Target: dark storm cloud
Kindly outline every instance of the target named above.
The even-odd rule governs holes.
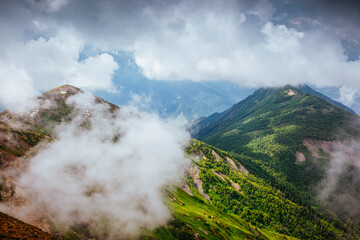
[[[20,35],[29,34],[29,32],[21,32],[21,29],[31,29],[31,21],[28,19],[42,19],[52,22],[56,20],[57,25],[70,24],[75,26],[85,32],[92,33],[92,32],[115,35],[126,33],[127,37],[132,38],[136,38],[138,29],[146,32],[156,30],[156,23],[150,18],[162,18],[170,14],[184,1],[176,0],[168,0],[170,1],[158,0],[115,1],[77,0],[38,0],[10,1],[2,0],[0,3],[0,18],[6,23],[18,27],[12,29]],[[359,37],[360,31],[356,25],[360,20],[360,1],[348,0],[343,1],[329,0],[320,0],[316,1],[308,0],[275,0],[271,1],[259,0],[256,1],[245,0],[241,1],[224,1],[220,2],[208,1],[192,1],[188,6],[189,13],[204,9],[210,9],[217,12],[228,11],[230,5],[234,11],[246,12],[254,9],[255,6],[264,7],[264,3],[268,3],[274,7],[274,16],[270,16],[269,20],[281,23],[287,23],[280,21],[286,19],[303,19],[305,25],[305,20],[321,23],[333,29],[337,29],[348,36],[355,36]],[[148,14],[154,14],[152,17]],[[315,27],[314,23],[311,27]]]
[[[278,14],[282,13],[289,22],[288,23],[294,26],[301,24],[300,27],[307,28],[311,28],[322,27],[339,35],[344,38],[360,38],[360,30],[357,25],[360,21],[360,1],[350,0],[341,1],[333,0],[319,0],[315,1],[311,0],[289,0],[279,1],[275,0],[274,3],[278,10]]]

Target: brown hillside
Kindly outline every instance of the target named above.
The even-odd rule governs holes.
[[[23,239],[59,239],[45,232],[38,228],[23,222],[5,214],[1,212],[0,213],[0,239],[8,240]]]

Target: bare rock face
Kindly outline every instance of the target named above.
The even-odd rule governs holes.
[[[230,157],[226,156],[226,159],[227,161],[234,170],[240,172],[247,174],[248,174],[248,170],[242,165],[239,162],[235,163]],[[223,160],[223,159],[216,151],[212,150],[212,154],[215,158],[215,159],[219,161],[219,160]]]
[[[291,89],[290,89],[287,91],[287,95],[290,96],[296,95],[296,93]]]
[[[303,145],[311,152],[313,157],[317,158],[321,158],[321,151],[330,154],[335,151],[338,151],[347,152],[346,146],[341,143],[342,142],[336,141],[328,141],[322,140],[308,139],[304,139],[303,141]]]
[[[234,170],[239,171],[243,173],[248,174],[248,171],[244,166],[239,163],[236,164],[230,157],[226,157],[226,158],[228,162]]]
[[[212,154],[215,158],[217,160],[221,160],[222,159],[216,151],[212,150]]]
[[[298,151],[295,153],[296,160],[295,158],[295,164],[299,164],[306,161],[306,157],[305,156],[302,152]]]
[[[231,183],[231,185],[237,192],[241,192],[240,185],[237,183],[233,181],[227,175],[220,172],[212,171],[212,172],[224,181],[226,182],[225,178],[226,179]]]
[[[185,181],[183,181],[180,188],[190,195],[193,196],[193,195],[188,185]]]
[[[70,85],[64,85],[59,87],[58,87],[51,90],[47,92],[42,95],[45,98],[52,98],[56,96],[57,97],[61,97],[65,98],[69,96],[70,95],[74,95],[82,91],[80,89]]]
[[[204,198],[208,200],[210,199],[208,195],[204,192],[202,185],[202,182],[199,175],[200,171],[200,169],[195,165],[191,165],[189,169],[188,168],[189,173],[193,179],[195,183],[198,190]]]

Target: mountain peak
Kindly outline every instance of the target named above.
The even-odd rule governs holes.
[[[78,88],[71,85],[63,85],[58,87],[57,87],[49,91],[44,93],[44,95],[53,95],[64,94],[68,94],[73,95],[78,93],[82,91]]]
[[[298,88],[301,92],[311,94],[321,98],[325,100],[333,105],[334,105],[352,114],[357,115],[357,113],[352,109],[346,106],[339,102],[334,100],[327,96],[315,90],[308,86],[309,85],[303,84],[305,85],[299,85]]]
[[[283,97],[298,96],[302,95],[303,94],[310,94],[320,98],[335,106],[344,110],[352,114],[357,115],[357,114],[354,110],[335,100],[334,100],[327,96],[315,90],[309,86],[305,84],[301,84],[294,86],[290,85],[286,85],[282,87],[265,87],[261,88],[254,92],[254,94],[257,98],[261,97],[262,98],[270,95],[277,91],[279,91],[282,93]]]
[[[312,89],[307,86],[293,86],[287,85],[282,87],[271,87],[259,89],[242,101],[234,105],[224,112],[212,115],[199,121],[196,127],[200,130],[196,135],[204,138],[209,137],[212,133],[222,129],[224,133],[231,130],[232,128],[236,129],[248,122],[254,123],[253,119],[257,119],[261,122],[262,116],[271,116],[275,119],[271,124],[277,124],[283,122],[289,123],[290,119],[302,125],[306,124],[315,125],[320,123],[312,121],[318,118],[324,120],[331,118],[338,118],[343,120],[355,117],[354,113],[341,104]],[[337,124],[331,121],[328,123],[322,123],[325,125]],[[259,123],[263,127],[271,123]],[[323,134],[330,138],[335,137],[328,134]],[[268,119],[263,121],[267,122]]]

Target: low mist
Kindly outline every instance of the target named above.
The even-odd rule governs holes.
[[[177,182],[187,162],[183,150],[190,140],[190,136],[186,129],[186,121],[182,119],[176,119],[164,120],[155,115],[138,111],[134,108],[126,107],[112,111],[107,103],[95,103],[95,98],[91,94],[81,93],[69,98],[67,102],[75,107],[76,113],[71,121],[63,123],[55,128],[55,140],[42,147],[36,156],[29,160],[29,168],[18,178],[18,184],[28,193],[33,204],[40,208],[50,215],[55,222],[67,227],[85,225],[92,237],[109,239],[130,238],[138,236],[143,229],[152,230],[166,223],[171,219],[171,215],[164,201],[163,187]]]
[[[324,168],[326,169],[324,178],[317,187],[317,199],[327,208],[331,211],[333,211],[340,216],[344,218],[349,218],[357,222],[360,222],[360,147],[360,140],[353,140],[342,145],[331,154],[329,164]]]

